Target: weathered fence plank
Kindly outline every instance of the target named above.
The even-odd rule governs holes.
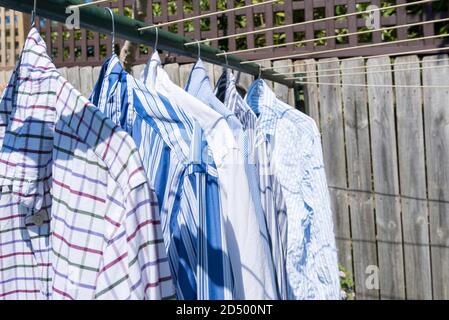
[[[215,88],[215,86],[218,80],[219,80],[223,73],[224,68],[222,66],[218,65],[214,65],[213,70],[215,83],[213,84],[213,88]]]
[[[81,86],[80,81],[81,81],[80,76],[80,68],[78,67],[67,68],[67,79],[77,90],[81,90]]]
[[[365,69],[364,59],[349,59],[342,61],[342,68],[343,98],[346,141],[346,150],[348,169],[348,191],[350,210],[354,273],[356,299],[379,299],[379,291],[374,288],[367,287],[365,283],[370,266],[378,266],[375,224],[374,207],[372,193],[372,178],[368,110],[367,91],[365,87],[358,87],[353,85],[366,84],[365,77],[362,73]]]
[[[321,125],[319,109],[319,89],[317,83],[316,85],[317,79],[317,66],[315,60],[311,59],[304,61],[304,69],[306,74],[305,81],[310,83],[304,84],[305,92],[305,105],[306,113],[315,120],[316,123],[319,129]]]
[[[6,70],[4,73],[5,80],[4,83],[8,84],[12,75],[13,70],[11,68],[10,70]]]
[[[330,195],[335,223],[339,261],[348,271],[352,273],[352,262],[350,224],[347,195],[346,190],[347,186],[345,144],[343,123],[342,102],[340,76],[336,76],[334,72],[324,71],[327,69],[339,68],[339,63],[337,59],[326,59],[320,61],[318,72],[320,82],[332,85],[321,85],[320,90],[321,122],[323,150],[328,183],[330,187]]]
[[[426,146],[427,180],[429,203],[430,230],[433,282],[433,299],[449,299],[449,176],[449,97],[448,89],[434,88],[424,88],[424,95],[425,140]],[[424,57],[423,67],[446,66],[448,68],[432,69],[423,69],[423,86],[449,86],[449,62],[447,55]],[[444,61],[431,61],[437,59],[444,59]]]
[[[278,83],[274,83],[273,86],[274,91],[277,97],[284,102],[288,104],[289,102],[294,101],[293,92],[293,90],[291,90],[286,86]],[[292,65],[292,61],[290,60],[278,60],[273,62],[273,67],[279,68],[275,70],[281,73],[289,73],[293,71],[293,68],[288,66]]]
[[[262,61],[260,64],[261,67],[264,68],[271,67],[272,65],[271,61]],[[272,89],[273,89],[273,82],[271,81],[266,81],[267,85]],[[275,71],[279,71],[279,69],[275,69]],[[282,69],[280,69],[281,71],[279,72],[282,72]]]
[[[99,66],[95,66],[97,67],[94,67],[92,71],[92,72],[93,83],[94,87],[97,82],[100,76],[101,68],[103,67]],[[141,75],[137,75],[137,78],[141,77],[139,76]],[[134,70],[133,71],[134,73]]]
[[[136,79],[140,79],[141,76],[143,71],[144,70],[146,65],[144,64],[138,64],[140,65],[133,66],[132,69],[132,74]]]
[[[387,69],[376,65],[388,65],[391,61],[387,58],[374,58],[367,61],[367,71],[368,89],[372,155],[375,197],[379,265],[380,273],[380,293],[382,299],[405,299],[405,290],[403,260],[402,231],[400,209],[398,171],[394,109],[394,101],[392,83],[392,73],[383,72]]]
[[[92,67],[81,67],[80,70],[80,91],[84,96],[89,97],[92,92],[93,86],[93,82]]]
[[[212,86],[213,87],[215,83],[214,66],[214,64],[210,63],[204,61],[203,63],[207,74],[209,78],[210,82]]]
[[[166,64],[164,67],[164,69],[168,74],[171,80],[174,83],[179,86],[180,84],[180,77],[179,66],[177,63],[174,63],[170,64]]]
[[[194,65],[195,64],[184,64],[179,67],[179,72],[180,82],[179,82],[181,87],[184,88],[187,83],[190,73]]]
[[[246,92],[247,92],[250,86],[254,80],[254,78],[252,75],[245,73],[240,73],[240,75],[237,74],[236,76],[238,81],[237,80],[237,84],[244,88]]]
[[[63,68],[58,68],[58,72],[62,75],[62,77],[68,80],[68,74],[67,69],[69,68],[65,67],[61,67]]]
[[[403,231],[406,286],[407,299],[432,299],[432,286],[430,256],[429,239],[428,214],[426,195],[425,159],[423,117],[422,112],[422,93],[420,88],[400,87],[404,86],[421,86],[420,71],[416,69],[420,62],[417,56],[408,57],[400,57],[395,60],[394,70],[396,89],[396,104],[399,166]]]

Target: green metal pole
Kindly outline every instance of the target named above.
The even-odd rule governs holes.
[[[128,40],[140,44],[153,45],[156,37],[156,32],[154,28],[138,32],[138,28],[146,26],[144,23],[124,16],[115,15],[115,23],[116,37]],[[96,5],[80,8],[80,27],[105,34],[110,34],[112,29],[111,18],[110,13],[105,9]],[[196,58],[198,53],[198,46],[184,46],[185,43],[192,41],[192,39],[169,32],[163,30],[159,30],[158,41],[158,49],[164,50],[181,55]],[[82,1],[74,0],[37,0],[37,6],[36,15],[48,19],[64,23],[68,17],[66,10],[68,6],[82,3]],[[255,76],[259,76],[259,65],[252,63],[243,65],[239,63],[243,60],[234,55],[228,55],[227,63],[230,68],[250,74]],[[28,13],[32,11],[34,0],[0,0],[0,5],[7,8]],[[225,65],[226,61],[225,57],[217,57],[216,54],[220,52],[219,50],[203,44],[201,47],[201,58],[205,61],[219,65]],[[294,87],[294,81],[285,79],[284,77],[271,70],[263,70],[261,74],[264,79],[283,84],[291,88]]]

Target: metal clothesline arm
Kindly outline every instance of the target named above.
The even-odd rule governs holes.
[[[145,23],[131,18],[119,15],[115,15],[115,31],[116,37],[138,43],[152,46],[156,38],[156,32],[154,28],[147,30],[138,31],[138,28],[144,27]],[[260,73],[260,65],[255,63],[241,64],[244,60],[234,55],[228,55],[226,60],[225,57],[217,57],[218,53],[223,52],[206,45],[201,44],[201,59],[208,62],[218,65],[226,65],[231,68],[257,77]],[[107,34],[111,33],[111,17],[109,12],[105,8],[101,7],[92,6],[80,8],[80,27],[96,32]],[[191,42],[192,39],[160,29],[158,37],[158,49],[165,50],[177,54],[193,58],[197,58],[198,52],[197,46],[185,46],[185,43]],[[82,3],[82,1],[74,0],[38,0],[37,5],[36,15],[48,19],[64,23],[69,16],[66,12],[66,8],[72,5],[77,5]],[[33,8],[33,0],[0,0],[0,5],[10,9],[27,13],[31,12]],[[282,84],[292,88],[298,87],[295,81],[287,80],[276,72],[272,70],[263,70],[261,74],[264,79]]]

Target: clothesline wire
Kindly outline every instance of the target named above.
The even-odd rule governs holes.
[[[347,37],[382,31],[399,29],[401,28],[417,26],[428,24],[444,22],[449,21],[449,17],[444,19],[438,19],[429,21],[425,21],[395,26],[390,26],[378,29],[372,30],[371,29],[367,30],[350,33],[338,35],[328,36],[304,40],[285,43],[276,44],[262,47],[231,51],[222,53],[218,53],[217,56],[220,56],[232,54],[239,54],[247,52],[251,52],[273,48],[294,45],[300,45],[321,40],[325,40],[334,39],[341,37]]]
[[[326,74],[318,74],[318,76],[327,77],[331,77],[343,75],[345,76],[362,75],[366,75],[370,74],[395,72],[406,71],[415,71],[431,69],[438,69],[449,68],[449,65],[439,65],[437,66],[433,66],[414,68],[404,68],[391,70],[391,69],[386,70],[368,71],[360,72],[346,73],[344,72],[348,69],[344,68],[338,69],[342,73]],[[290,80],[310,78],[317,76],[317,72],[315,72],[315,75],[308,75],[304,72],[289,73],[293,75],[298,74],[305,74],[304,76],[288,77],[285,79]],[[330,71],[324,70],[319,70],[319,72],[328,72]],[[397,65],[392,64],[391,66],[396,67]],[[410,61],[406,64],[412,64]],[[366,67],[372,67],[370,66],[363,66]],[[282,75],[287,75],[286,73]]]
[[[318,55],[326,53],[333,53],[345,51],[352,50],[367,48],[377,47],[381,46],[398,44],[410,42],[442,38],[449,37],[449,34],[440,34],[442,35],[437,35],[421,37],[417,38],[400,40],[395,41],[370,44],[360,46],[346,47],[342,48],[325,50],[309,52],[298,54],[292,54],[283,56],[275,57],[276,60],[295,58],[299,58],[314,55]],[[265,58],[263,59],[258,59],[254,60],[242,61],[241,64],[256,63],[267,61],[272,61],[274,58]]]
[[[350,87],[374,87],[387,88],[413,88],[434,89],[449,89],[449,84],[448,86],[430,85],[393,85],[395,84],[390,85],[384,84],[386,85],[380,84],[355,84],[333,83],[321,82],[311,81],[296,81],[296,83],[308,85],[308,84],[313,85],[320,85]]]
[[[299,26],[320,22],[322,22],[349,17],[362,14],[371,13],[375,11],[382,11],[391,9],[395,9],[408,6],[428,3],[438,1],[440,0],[422,0],[416,2],[406,3],[394,5],[381,8],[374,8],[374,9],[357,12],[340,15],[318,19],[289,24],[285,25],[256,30],[245,32],[229,35],[218,37],[200,40],[189,42],[185,44],[186,46],[213,41],[227,39],[259,33],[281,29],[285,28],[289,28]]]
[[[350,193],[362,193],[374,195],[378,195],[388,197],[401,198],[410,200],[425,201],[439,203],[449,204],[449,200],[443,199],[435,199],[418,197],[414,197],[402,194],[397,194],[383,193],[378,191],[370,190],[356,189],[344,187],[330,186],[327,187],[330,189],[338,190],[342,191],[346,191]]]
[[[70,9],[75,9],[83,7],[85,7],[93,5],[97,5],[101,3],[108,2],[115,2],[118,0],[97,0],[99,1],[94,1],[80,4],[76,5],[71,5],[67,7]]]
[[[183,22],[188,21],[204,18],[227,13],[246,9],[263,5],[271,4],[276,2],[280,2],[282,0],[269,0],[271,1],[260,2],[262,3],[257,3],[240,7],[233,8],[227,9],[220,11],[202,14],[197,16],[189,17],[177,20],[165,22],[144,27],[138,29],[139,31],[171,25]]]
[[[344,71],[351,70],[364,69],[368,66],[364,65],[355,67],[345,67],[326,69],[320,69],[319,71],[322,72],[341,71],[346,70]],[[278,73],[278,75],[287,76],[287,75],[304,74],[311,72],[318,74],[318,69],[317,71],[316,69],[314,70],[301,71],[301,70],[297,71],[282,73]],[[409,62],[400,62],[398,63],[392,63],[376,65],[376,67],[392,67],[402,65],[407,65],[411,63]],[[422,63],[447,61],[446,57],[445,59],[434,59],[423,61],[422,62]],[[311,65],[313,64],[303,63],[299,63],[295,65],[292,65],[292,67],[298,67],[307,65]],[[447,65],[444,66],[447,67]]]
[[[381,58],[385,57],[389,58],[393,56],[410,55],[414,54],[427,53],[431,52],[449,50],[449,47],[443,47],[445,48],[441,48],[423,49],[410,51],[393,53],[377,55],[369,56],[357,57],[346,59],[344,60],[349,61],[347,60],[362,59],[360,58],[366,59]],[[319,65],[327,63],[329,63],[329,61],[315,61],[311,62],[306,62],[299,64],[293,64],[281,66],[277,66],[263,67],[262,70],[269,70],[289,68],[296,67],[299,65]],[[430,60],[428,61],[432,61],[434,60]],[[392,64],[387,64],[390,65]]]

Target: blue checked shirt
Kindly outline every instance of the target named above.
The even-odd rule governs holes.
[[[98,81],[91,98],[101,110],[132,135],[138,146],[149,180],[154,187],[161,207],[161,214],[164,239],[179,299],[222,299],[229,298],[232,287],[231,277],[228,259],[223,253],[221,224],[218,220],[220,211],[218,183],[216,170],[211,165],[207,170],[203,163],[195,162],[196,158],[191,145],[197,134],[194,120],[176,105],[170,98],[154,90],[125,72],[119,61],[115,55],[104,64]],[[198,212],[206,212],[201,216]]]
[[[257,125],[266,135],[270,144],[273,173],[280,181],[287,205],[288,228],[287,243],[287,273],[289,289],[289,299],[340,299],[340,289],[335,236],[327,184],[324,167],[320,134],[313,120],[279,100],[263,80],[259,79],[252,84],[247,94],[246,101],[259,116]]]
[[[258,222],[248,183],[248,178],[245,171],[244,156],[237,143],[225,117],[200,101],[172,82],[160,65],[159,57],[156,53],[144,74],[147,86],[156,88],[157,92],[167,96],[195,119],[200,126],[208,145],[205,149],[213,158],[219,178],[220,200],[223,236],[226,240],[226,250],[222,250],[230,261],[232,269],[233,291],[231,296],[235,299],[275,299],[277,295],[275,285],[274,276],[269,264],[269,252],[265,251],[265,247],[258,233]]]
[[[256,210],[259,220],[259,225],[261,237],[265,240],[266,250],[270,251],[271,255],[272,271],[276,276],[278,295],[279,299],[287,299],[287,285],[285,265],[286,236],[287,225],[286,210],[286,205],[279,183],[271,173],[267,144],[262,133],[256,128],[257,117],[242,97],[238,93],[234,76],[230,71],[225,70],[217,83],[215,95],[223,101],[226,107],[234,113],[241,123],[244,130],[244,149],[247,162],[246,165],[252,196],[256,204]]]

